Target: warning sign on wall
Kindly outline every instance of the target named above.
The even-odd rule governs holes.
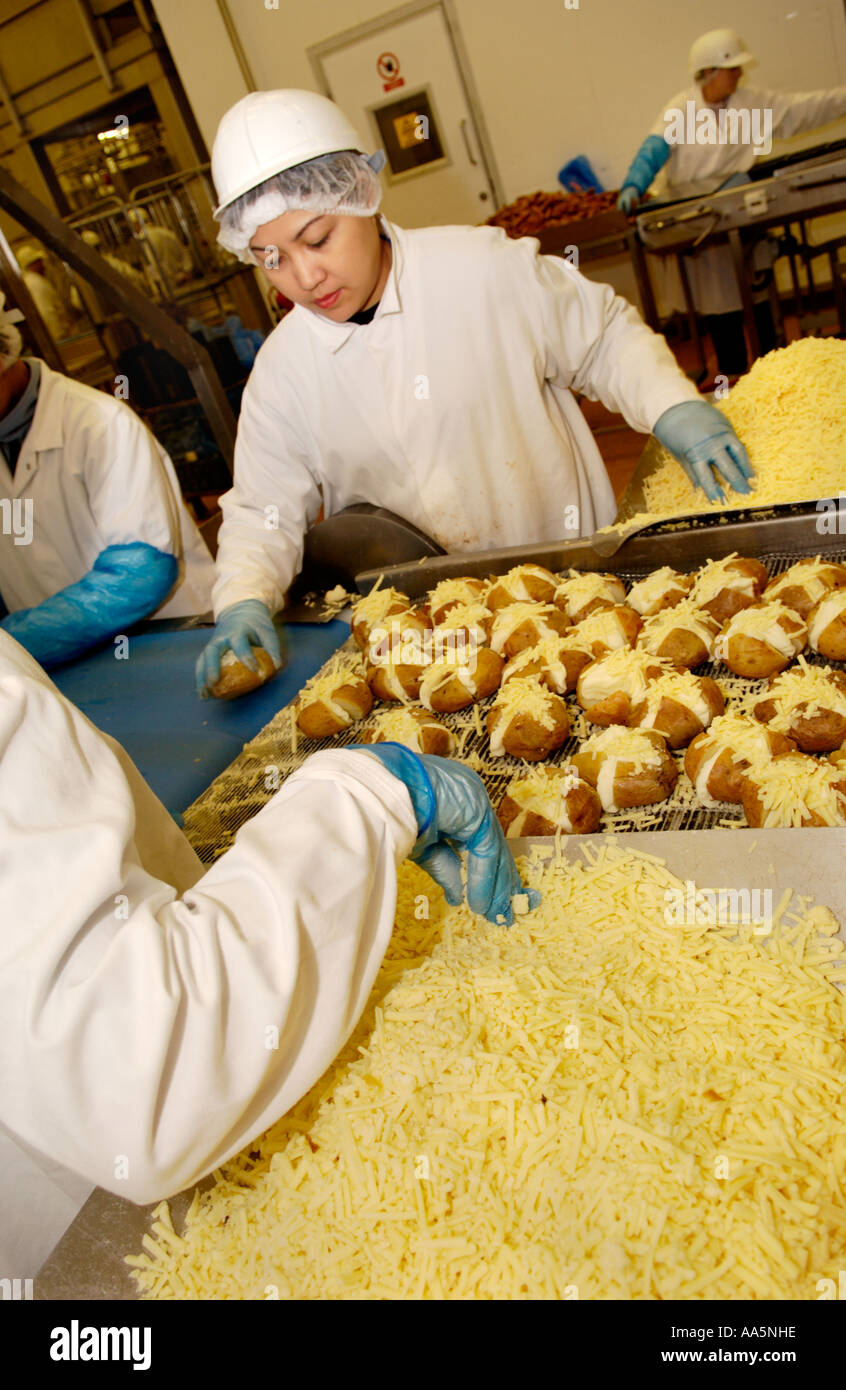
[[[382,82],[384,91],[388,92],[405,85],[405,80],[400,74],[400,63],[397,55],[390,52],[384,52],[377,58],[377,70]]]

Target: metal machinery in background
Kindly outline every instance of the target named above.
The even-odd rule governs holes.
[[[846,336],[846,265],[839,257],[840,246],[846,246],[846,236],[817,244],[810,237],[808,224],[816,217],[846,209],[846,141],[813,148],[754,168],[749,182],[707,195],[677,201],[645,203],[636,216],[637,237],[642,247],[655,254],[673,256],[677,260],[694,340],[705,376],[706,365],[685,265],[687,257],[702,247],[722,243],[730,247],[743,306],[745,325],[753,358],[761,352],[754,314],[751,257],[754,246],[773,229],[782,229],[780,251],[790,266],[793,299],[801,328],[818,332],[820,285],[814,280],[814,262],[823,257],[830,268],[839,335]],[[644,298],[644,314],[651,327],[661,331],[652,295]],[[770,283],[769,296],[777,328],[781,322],[781,311],[774,285]],[[804,265],[809,286],[803,291],[797,266]],[[806,296],[812,313],[806,314],[804,304]]]
[[[246,328],[264,335],[273,324],[254,272],[217,247],[213,215],[214,195],[207,164],[136,186],[126,201],[116,196],[100,200],[63,221],[0,170],[0,205],[55,257],[45,257],[64,279],[63,291],[77,307],[76,327],[71,336],[54,341],[28,291],[15,254],[22,245],[0,247],[0,273],[9,298],[23,311],[36,348],[51,364],[89,384],[114,389],[115,377],[127,378],[130,404],[143,416],[174,462],[184,493],[201,519],[208,514],[200,499],[230,486],[235,415],[249,370],[222,326],[225,319],[235,315]]]

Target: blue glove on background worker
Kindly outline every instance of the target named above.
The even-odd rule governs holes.
[[[215,633],[198,658],[195,669],[197,694],[206,699],[220,677],[220,664],[222,655],[229,649],[251,671],[256,672],[258,668],[252,653],[252,646],[264,648],[273,660],[278,671],[283,665],[282,637],[266,604],[257,599],[247,599],[231,605],[220,613],[215,629]]]
[[[75,584],[65,587],[33,607],[12,612],[0,624],[13,637],[46,669],[72,659],[150,615],[160,606],[178,578],[179,565],[176,558],[142,542],[109,546],[97,558],[91,570]]]
[[[485,786],[477,774],[459,762],[431,755],[418,755],[399,743],[384,742],[372,745],[350,745],[351,749],[366,752],[378,758],[408,789],[420,834],[410,857],[443,888],[447,901],[455,906],[464,899],[459,848],[468,850],[467,901],[471,910],[502,924],[513,925],[512,896],[528,892],[530,908],[536,907],[541,899],[537,891],[524,889],[510,849],[490,803]]]
[[[631,214],[659,171],[668,160],[672,151],[670,146],[662,136],[650,134],[642,144],[625,177],[617,202],[617,208],[627,215]]]
[[[704,400],[685,402],[675,405],[662,414],[652,430],[656,438],[680,463],[691,482],[702,487],[710,501],[725,501],[724,494],[711,470],[718,469],[726,481],[736,492],[745,494],[751,491],[748,480],[755,477],[745,449],[727,419],[715,406]]]

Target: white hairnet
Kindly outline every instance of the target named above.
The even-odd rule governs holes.
[[[218,242],[245,263],[256,264],[248,246],[258,228],[290,211],[316,212],[368,217],[377,211],[382,194],[378,173],[384,163],[382,151],[371,157],[352,151],[342,151],[311,160],[278,173],[238,198],[221,212]]]
[[[22,338],[20,332],[15,324],[15,320],[20,320],[22,316],[18,310],[5,310],[5,293],[0,289],[0,371],[5,371],[20,356],[22,348]]]

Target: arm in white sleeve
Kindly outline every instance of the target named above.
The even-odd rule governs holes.
[[[756,101],[765,109],[771,109],[773,113],[773,135],[778,138],[789,138],[797,134],[817,128],[846,115],[846,85],[828,90],[804,93],[765,92],[755,90]]]
[[[183,568],[180,508],[184,506],[172,464],[150,431],[127,404],[105,396],[81,418],[80,428],[84,428],[85,438],[76,442],[83,459],[84,481],[89,505],[105,548],[141,542],[165,554],[174,556]]]
[[[647,327],[637,310],[609,286],[590,281],[562,259],[534,254],[527,294],[533,296],[547,354],[545,373],[548,380],[602,402],[608,409],[622,413],[630,427],[647,434],[665,410],[680,402],[700,399],[695,386],[683,375],[664,338]],[[515,243],[528,251],[536,242]]]
[[[233,488],[221,500],[223,519],[218,538],[217,577],[213,591],[215,617],[226,607],[252,597],[264,602],[272,614],[281,609],[287,589],[302,566],[304,533],[316,521],[322,501],[320,486],[309,466],[307,450],[294,427],[295,402],[286,401],[281,387],[261,364],[270,359],[259,357],[243,396],[235,451]]]
[[[13,1134],[65,1166],[136,1203],[157,1200],[195,1181],[234,1154],[286,1111],[314,1084],[348,1039],[366,1001],[392,933],[398,865],[415,843],[417,827],[405,786],[364,753],[318,753],[239,833],[235,845],[204,874],[183,837],[120,750],[65,701],[24,654],[8,662],[9,640],[0,642],[0,831],[5,849],[0,904],[0,1119]],[[197,864],[194,886],[186,886],[186,866]]]

